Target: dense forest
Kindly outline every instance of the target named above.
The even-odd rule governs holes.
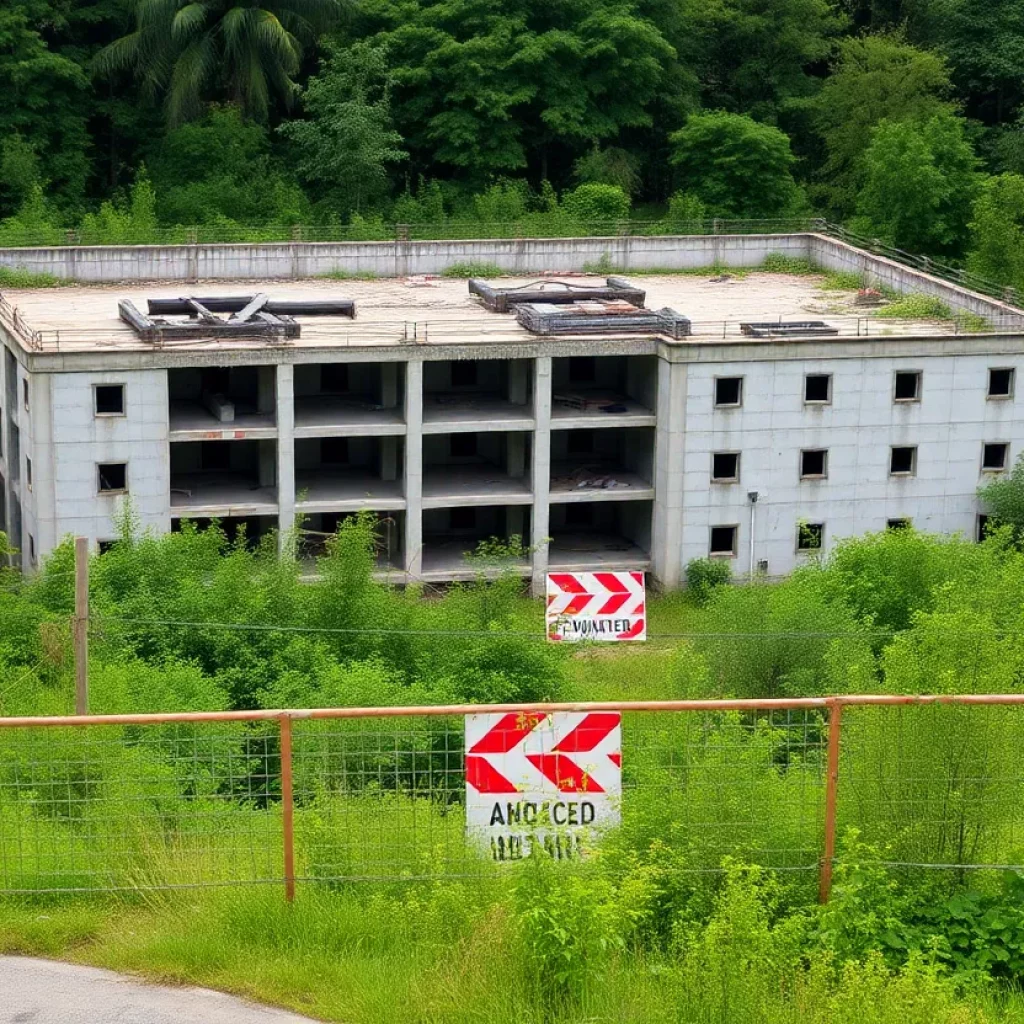
[[[631,218],[682,223],[707,218],[823,216],[897,247],[958,263],[1001,285],[1024,281],[1024,4],[1017,0],[514,0],[500,4],[483,0],[5,0],[0,18],[0,244],[52,242],[71,226],[98,242],[149,238],[161,228],[211,226],[320,225],[358,237],[387,237],[388,225],[531,221],[573,226]]]

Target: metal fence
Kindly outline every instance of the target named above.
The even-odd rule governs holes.
[[[148,715],[0,719],[0,893],[83,892],[258,884],[281,885],[290,900],[298,884],[344,884],[362,880],[404,881],[488,875],[506,869],[465,834],[464,716],[482,712],[618,711],[622,713],[622,823],[600,842],[646,850],[658,843],[680,872],[719,872],[726,856],[818,880],[821,898],[827,899],[841,837],[855,826],[876,861],[917,870],[968,870],[1024,866],[1024,766],[1019,759],[1024,729],[1024,696],[939,695],[613,703],[296,710]]]

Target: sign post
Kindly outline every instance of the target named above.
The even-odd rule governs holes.
[[[547,575],[546,631],[549,640],[556,642],[576,642],[588,640],[611,642],[646,640],[645,584],[643,571],[582,573],[554,572]]]
[[[621,779],[621,716],[620,712],[479,713],[466,716],[467,833],[499,861],[516,861],[530,855],[536,844],[555,859],[570,859],[584,855],[592,835],[620,821]]]

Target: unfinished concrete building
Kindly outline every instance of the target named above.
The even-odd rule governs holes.
[[[664,586],[678,585],[690,558],[729,558],[738,572],[784,573],[845,537],[910,521],[926,530],[978,533],[978,484],[1008,470],[1024,444],[1024,419],[1014,386],[1024,362],[1024,317],[1013,308],[901,267],[904,290],[930,290],[968,318],[926,322],[887,320],[855,306],[855,293],[824,293],[816,278],[773,274],[649,276],[635,270],[620,285],[633,300],[643,294],[651,320],[619,296],[559,298],[557,326],[532,329],[516,320],[516,302],[494,291],[532,283],[529,275],[493,282],[474,295],[456,280],[280,281],[216,286],[220,296],[271,297],[280,309],[247,334],[236,302],[225,331],[196,311],[186,326],[152,316],[148,325],[119,316],[118,301],[129,302],[144,321],[149,300],[204,301],[210,286],[165,284],[10,293],[0,305],[3,351],[0,424],[0,520],[29,570],[67,534],[85,535],[100,546],[114,537],[113,518],[127,493],[142,525],[162,532],[215,519],[254,538],[301,523],[304,555],[314,556],[346,515],[369,509],[381,525],[380,571],[396,582],[463,579],[474,571],[464,558],[484,539],[519,536],[530,550],[518,568],[539,583],[548,569],[647,569]],[[356,301],[356,315],[289,314],[289,302],[309,309],[339,296]],[[885,262],[834,243],[836,259],[891,276]],[[548,316],[531,285],[531,318]],[[631,323],[614,318],[628,304]]]

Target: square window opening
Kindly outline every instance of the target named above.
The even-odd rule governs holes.
[[[906,517],[899,517],[887,519],[886,524],[886,530],[891,531],[907,530],[911,528],[912,522],[910,518]]]
[[[458,433],[450,435],[449,449],[451,457],[458,458],[467,458],[476,457],[478,453],[477,436],[473,433]]]
[[[733,557],[736,553],[738,527],[734,525],[729,526],[715,526],[711,527],[710,546],[710,556]]]
[[[797,529],[797,551],[819,551],[823,548],[824,523],[799,523]]]
[[[990,472],[1001,472],[1007,468],[1009,443],[985,443],[983,447],[982,470]]]
[[[111,385],[97,385],[94,390],[95,412],[96,416],[115,416],[124,415],[125,410],[124,395],[124,385],[119,384]]]
[[[127,463],[98,464],[98,493],[119,493],[126,490],[127,475]]]
[[[476,386],[478,380],[477,363],[472,360],[456,360],[451,363],[451,383],[453,387],[471,387]]]
[[[916,469],[916,447],[903,446],[892,448],[890,458],[890,475],[913,475]]]
[[[739,480],[740,455],[734,452],[719,452],[712,455],[712,482],[735,482]]]
[[[116,543],[116,541],[108,539],[109,540],[98,540],[98,550],[100,555],[103,555],[111,551]]]
[[[742,405],[742,391],[743,377],[721,377],[715,379],[715,407],[733,407]]]
[[[894,400],[898,402],[911,402],[919,400],[921,389],[921,373],[917,371],[897,371],[895,375],[894,390]]]
[[[817,403],[824,404],[831,402],[832,374],[808,374],[805,378],[805,385],[804,402],[811,404]]]
[[[988,398],[1009,398],[1013,396],[1015,380],[1015,370],[1011,368],[994,368],[989,370]]]
[[[802,478],[823,478],[827,476],[827,450],[823,449],[801,450],[800,474]]]

